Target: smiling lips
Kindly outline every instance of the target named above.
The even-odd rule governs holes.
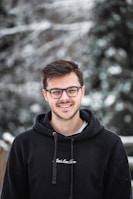
[[[57,105],[59,106],[58,107],[65,109],[70,108],[72,105],[72,103],[61,103]]]

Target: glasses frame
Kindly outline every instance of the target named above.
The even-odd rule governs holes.
[[[61,98],[62,95],[64,91],[65,91],[68,97],[73,97],[77,96],[79,91],[80,88],[81,90],[82,86],[70,86],[72,87],[63,88],[65,89],[59,88],[45,89],[46,91],[50,93],[50,94],[53,99],[57,99]],[[53,90],[57,90],[61,91],[61,93],[59,97],[53,97],[52,92]],[[73,89],[71,88],[76,88],[77,90],[75,94],[76,95],[73,95],[71,96],[68,92],[69,89]]]

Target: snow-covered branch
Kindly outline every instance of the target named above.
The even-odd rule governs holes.
[[[9,35],[15,35],[19,33],[25,32],[36,31],[45,31],[51,27],[51,24],[47,21],[42,21],[44,22],[30,24],[26,25],[21,25],[11,28],[6,28],[1,30],[0,33],[0,37],[6,36]]]
[[[133,136],[120,136],[123,143],[125,147],[133,147]]]

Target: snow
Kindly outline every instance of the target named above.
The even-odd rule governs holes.
[[[121,73],[122,73],[122,69],[121,66],[117,65],[113,65],[115,66],[110,66],[107,71],[112,75],[117,75]]]
[[[10,133],[8,132],[4,132],[2,135],[2,137],[4,141],[10,143],[11,145],[14,139],[14,136]]]
[[[83,106],[88,106],[93,107],[94,110],[97,110],[101,108],[103,104],[103,99],[102,98],[103,96],[101,92],[96,92],[92,93],[88,94],[90,95],[86,95],[82,98],[82,102],[81,102]]]
[[[113,94],[112,94],[108,96],[107,97],[104,102],[105,107],[112,106],[110,105],[114,104],[115,100],[116,100],[116,96]]]
[[[13,35],[24,32],[31,31],[43,31],[48,29],[52,26],[51,25],[48,21],[43,21],[39,23],[34,23],[26,25],[21,25],[11,28],[6,28],[1,30],[0,33],[0,37],[6,36],[9,35]]]
[[[121,139],[124,145],[124,146],[128,147],[126,146],[131,146],[132,148],[133,144],[133,136],[120,136]]]
[[[133,168],[133,157],[132,156],[128,156],[128,160],[130,168]],[[132,182],[133,182],[133,181],[132,180]]]

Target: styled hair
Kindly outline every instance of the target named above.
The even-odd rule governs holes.
[[[71,61],[63,60],[59,60],[55,61],[47,65],[42,69],[41,73],[43,84],[44,89],[48,88],[47,87],[47,80],[51,78],[62,76],[63,76],[72,72],[73,72],[77,75],[79,82],[81,85],[82,87],[83,85],[83,76],[82,72],[79,68],[77,64]]]

